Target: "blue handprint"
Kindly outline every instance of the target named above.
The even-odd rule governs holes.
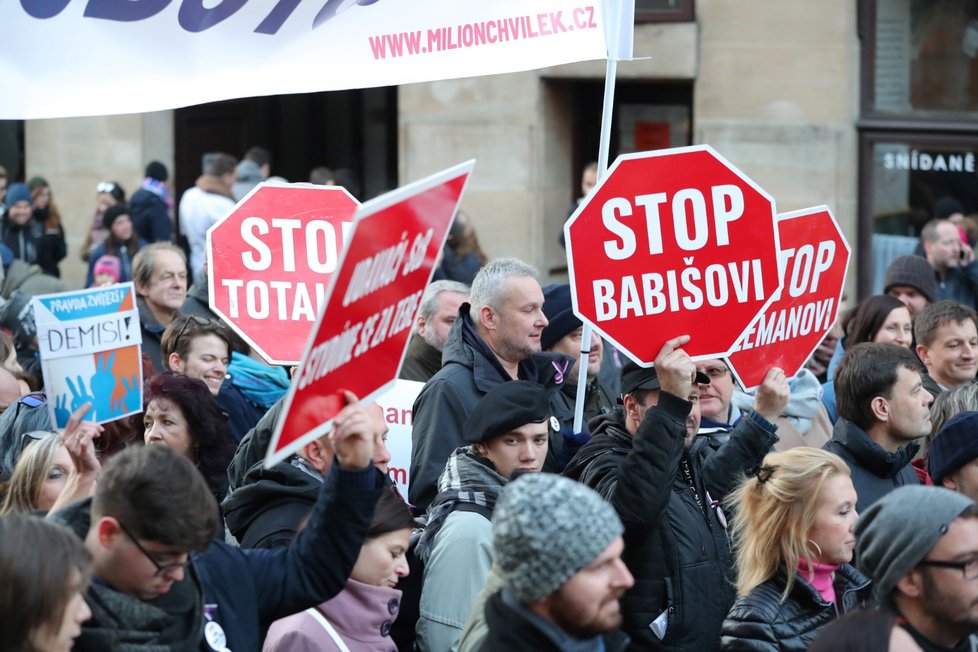
[[[87,393],[82,376],[77,376],[78,385],[77,389],[70,378],[65,378],[72,395],[71,404],[71,412],[75,411],[85,403],[94,401],[93,397]]]
[[[124,396],[113,403],[113,412],[119,414],[139,411],[142,403],[141,390],[135,375],[131,377],[131,381],[124,376],[120,380],[126,392]]]
[[[117,381],[111,370],[114,363],[115,351],[108,354],[101,354],[96,357],[96,371],[90,379],[90,387],[94,396],[91,400],[94,406],[96,421],[105,421],[116,414],[112,407],[112,396]]]
[[[56,427],[60,428],[64,426],[70,418],[71,414],[67,408],[68,397],[66,393],[56,397],[55,404],[55,409]]]

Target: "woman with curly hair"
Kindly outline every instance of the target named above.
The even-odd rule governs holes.
[[[199,469],[219,503],[227,491],[227,468],[235,452],[235,443],[229,431],[226,418],[215,402],[207,386],[201,380],[167,371],[155,375],[149,379],[144,390],[144,441],[147,445],[156,444],[166,445],[185,456]]]
[[[722,626],[721,649],[778,652],[804,652],[821,628],[841,614],[858,609],[869,596],[870,581],[850,565],[855,544],[856,496],[848,466],[836,455],[820,449],[800,447],[783,452],[768,454],[754,477],[746,479],[729,498],[729,505],[736,514],[731,532],[736,556],[738,597]]]

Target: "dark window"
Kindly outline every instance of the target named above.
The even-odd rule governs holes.
[[[635,0],[635,22],[687,22],[694,20],[694,11],[693,0]]]

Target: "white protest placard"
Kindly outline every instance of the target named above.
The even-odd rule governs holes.
[[[425,383],[398,379],[392,388],[377,397],[374,401],[381,407],[388,430],[387,447],[391,455],[391,459],[388,465],[388,472],[405,501],[408,501],[409,474],[412,446],[413,404]]]
[[[71,413],[87,401],[94,405],[85,419],[102,423],[140,412],[142,408],[142,371],[140,323],[136,306],[134,286],[132,282],[71,292],[37,296],[32,301],[42,368],[52,422],[60,429],[65,426]]]

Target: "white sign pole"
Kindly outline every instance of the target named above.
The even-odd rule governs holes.
[[[606,36],[608,48],[599,149],[597,179],[600,180],[607,173],[610,144],[610,134],[613,111],[617,66],[619,55],[619,43],[621,38],[622,4],[623,0],[608,0],[604,5],[606,20]],[[575,433],[583,431],[583,416],[587,385],[587,362],[591,347],[592,329],[588,322],[584,322],[582,330],[581,353],[578,362],[578,381],[573,428]],[[629,17],[633,21],[633,12],[628,12]]]

